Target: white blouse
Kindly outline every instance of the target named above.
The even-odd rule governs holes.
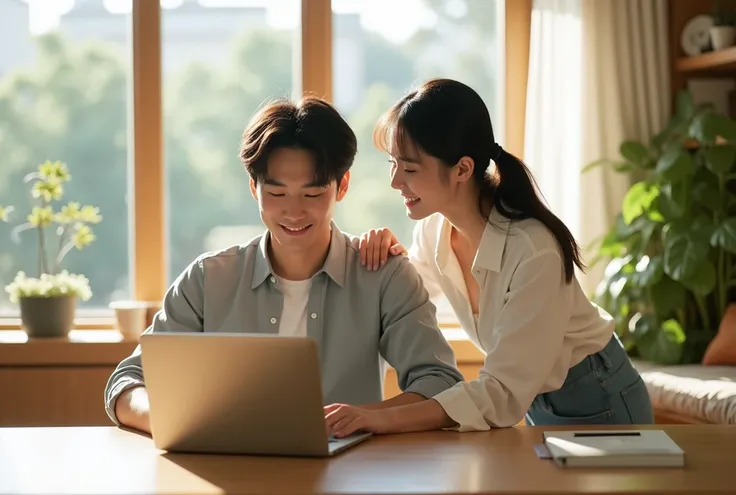
[[[614,323],[611,316],[588,299],[575,278],[570,285],[565,283],[563,262],[555,238],[545,226],[537,220],[510,221],[493,211],[473,263],[472,272],[480,287],[478,320],[472,311],[461,269],[450,243],[451,225],[442,215],[436,214],[418,222],[408,256],[421,275],[432,298],[445,294],[469,338],[486,356],[479,378],[458,384],[434,397],[458,425],[454,429],[461,431],[478,431],[514,425],[523,418],[537,394],[560,388],[570,368],[604,347],[613,335]]]

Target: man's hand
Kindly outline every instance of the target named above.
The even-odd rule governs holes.
[[[118,398],[115,405],[115,414],[120,422],[123,425],[151,434],[149,414],[149,401],[147,391],[144,386],[138,386],[129,389],[122,393]]]
[[[332,404],[324,407],[325,416],[328,432],[336,438],[342,438],[358,431],[379,434],[390,433],[390,413],[386,410],[369,410],[364,408],[343,404]]]

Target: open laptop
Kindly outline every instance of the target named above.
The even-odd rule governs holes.
[[[142,363],[150,404],[150,417],[153,440],[157,448],[171,452],[303,456],[331,456],[369,438],[369,433],[355,434],[342,439],[330,438],[325,425],[317,344],[313,339],[305,337],[290,337],[264,334],[182,333],[145,333],[140,338]]]

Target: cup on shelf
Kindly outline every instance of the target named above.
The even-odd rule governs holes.
[[[111,302],[109,306],[115,313],[116,328],[125,339],[138,340],[140,336],[150,325],[154,317],[160,306],[159,303],[145,301],[125,300]]]
[[[716,51],[724,49],[733,46],[736,41],[736,27],[728,25],[730,26],[714,26],[710,28],[710,35],[713,48]]]

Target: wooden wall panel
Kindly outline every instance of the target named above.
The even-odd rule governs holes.
[[[91,366],[87,367],[0,367],[0,426],[108,426],[112,425],[104,410],[104,388],[114,366]]]

